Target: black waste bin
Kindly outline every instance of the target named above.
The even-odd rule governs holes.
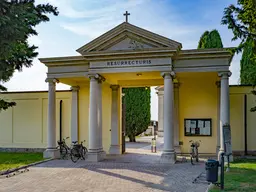
[[[208,182],[215,183],[218,181],[218,170],[219,162],[215,160],[210,159],[209,158],[205,164],[206,174],[206,179]]]

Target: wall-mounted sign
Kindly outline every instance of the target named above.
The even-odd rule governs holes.
[[[169,58],[157,58],[135,59],[117,60],[99,61],[94,61],[90,62],[90,67],[91,69],[98,68],[119,68],[128,67],[132,67],[157,66],[161,66],[170,65],[172,64],[172,60],[171,57]]]
[[[138,65],[148,65],[152,63],[153,62],[149,59],[147,60],[129,60],[109,61],[107,62],[107,66],[129,66],[133,65],[131,66]]]
[[[232,155],[232,151],[231,140],[231,133],[230,126],[228,125],[223,125],[223,131],[224,143],[224,147],[225,155]]]
[[[184,129],[185,136],[211,136],[212,134],[212,124],[211,119],[207,118],[202,118],[204,119],[184,119]]]

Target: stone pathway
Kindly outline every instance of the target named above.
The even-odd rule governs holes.
[[[189,162],[185,163],[178,162],[174,165],[159,164],[160,153],[151,153],[143,148],[139,149],[129,148],[131,149],[127,149],[127,154],[120,156],[108,156],[105,161],[97,163],[89,163],[82,160],[76,163],[69,160],[54,160],[29,168],[29,171],[9,178],[0,178],[0,192],[132,192],[136,191],[145,192],[205,192],[208,186],[208,183],[192,183],[194,179],[204,172],[204,163],[199,163],[198,165],[192,166]]]

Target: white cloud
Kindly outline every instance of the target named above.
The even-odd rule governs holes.
[[[55,6],[57,6],[61,16],[63,16],[76,19],[81,18],[92,18],[103,17],[107,17],[118,10],[123,10],[123,8],[129,9],[139,5],[146,2],[149,2],[149,0],[127,0],[129,1],[121,0],[104,0],[99,1],[77,0],[74,4],[74,0],[38,0],[35,2],[39,3],[43,3],[45,2],[50,3]],[[75,9],[74,6],[75,3],[81,5],[84,9],[81,11]],[[104,5],[108,5],[109,6],[104,6]]]

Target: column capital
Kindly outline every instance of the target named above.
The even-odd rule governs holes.
[[[46,78],[45,81],[47,83],[59,83],[59,80],[55,78]]]
[[[221,83],[220,81],[216,81],[215,83],[218,89],[219,87],[220,89]]]
[[[164,95],[164,90],[157,90],[159,91],[155,93],[159,96],[157,97],[160,97]]]
[[[79,91],[80,87],[78,86],[71,86],[70,89],[72,92],[76,92]]]
[[[179,88],[181,84],[182,83],[176,82],[174,82],[174,88]]]
[[[90,78],[90,80],[97,80],[99,84],[100,83],[101,83],[105,81],[105,78],[99,74],[95,73],[91,74],[88,74],[88,78]]]
[[[98,83],[106,82],[105,81],[106,79],[102,76],[100,75],[98,79]]]
[[[118,85],[110,85],[110,88],[113,90],[118,90],[120,86]]]
[[[164,78],[169,79],[170,78],[174,79],[176,74],[175,73],[174,71],[170,71],[166,72],[161,72],[161,76]]]
[[[228,78],[233,74],[229,71],[225,71],[223,72],[218,72],[218,76],[222,78]]]

